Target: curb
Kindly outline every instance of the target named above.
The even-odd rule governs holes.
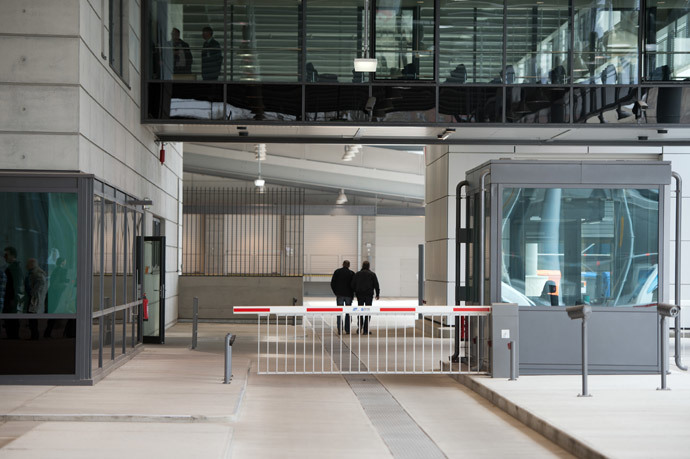
[[[541,418],[480,383],[474,378],[468,375],[462,374],[450,376],[468,388],[481,396],[506,413],[570,453],[579,458],[592,459],[600,459],[608,457],[591,446],[584,442],[574,437],[567,432]]]

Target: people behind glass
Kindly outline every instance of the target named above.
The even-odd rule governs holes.
[[[16,247],[6,246],[3,253],[4,263],[0,270],[0,310],[4,314],[16,314],[73,313],[67,294],[69,290],[70,281],[68,277],[67,262],[66,258],[60,256],[56,261],[49,258],[54,254],[60,254],[54,248],[47,261],[54,261],[47,266],[54,266],[49,276],[40,266],[37,258],[27,258],[25,265],[25,274],[18,259]],[[2,321],[8,339],[20,339],[21,320],[16,319]],[[27,321],[31,340],[39,339],[38,319],[31,319]],[[43,337],[50,337],[58,319],[49,319]],[[74,333],[68,328],[74,328],[74,321],[68,321],[62,335],[68,337]]]
[[[4,271],[6,278],[4,297],[4,302],[2,312],[6,314],[17,313],[21,310],[24,296],[23,273],[19,262],[17,259],[17,249],[11,246],[4,247],[4,259],[7,265]],[[19,321],[15,320],[3,321],[6,332],[9,339],[19,339]]]
[[[202,29],[202,36],[204,40],[202,51],[202,80],[218,80],[220,73],[223,58],[220,43],[213,38],[213,29],[209,26],[207,26]]]
[[[171,34],[171,39],[170,46],[173,52],[173,72],[176,74],[190,74],[193,61],[193,57],[188,43],[181,39],[181,34],[179,28],[173,28]]]

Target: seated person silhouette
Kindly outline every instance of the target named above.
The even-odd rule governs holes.
[[[450,77],[446,78],[446,82],[451,83],[465,83],[467,79],[467,72],[464,64],[458,64],[455,69],[450,72]]]

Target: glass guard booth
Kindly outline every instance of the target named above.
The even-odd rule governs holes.
[[[594,373],[643,373],[659,371],[658,326],[655,304],[666,301],[663,285],[668,285],[663,246],[665,242],[664,204],[672,172],[669,162],[617,161],[525,161],[499,160],[486,163],[468,172],[460,187],[466,187],[465,224],[458,232],[458,244],[464,244],[464,254],[458,249],[457,269],[465,263],[465,287],[458,290],[460,299],[470,304],[515,303],[519,304],[519,357],[521,374],[564,374],[580,372],[580,322],[568,318],[564,307],[589,303],[594,311],[589,321],[590,371]]]

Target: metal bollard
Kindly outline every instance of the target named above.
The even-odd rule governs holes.
[[[192,338],[192,342],[191,349],[196,349],[197,345],[198,329],[198,297],[193,297],[193,323]]]
[[[510,376],[509,381],[513,381],[517,380],[516,369],[517,365],[516,364],[516,359],[515,340],[508,342],[508,348],[510,351]]]
[[[588,318],[592,312],[591,306],[587,305],[579,305],[575,306],[567,307],[566,310],[569,317],[574,320],[577,319],[582,319],[582,344],[581,342],[582,350],[582,393],[577,396],[579,397],[592,397],[588,392],[588,386],[587,382],[588,372],[588,355],[587,324]]]
[[[669,317],[673,318],[677,316],[680,308],[678,306],[670,304],[657,304],[657,311],[660,318],[659,326],[660,346],[660,353],[661,367],[660,371],[661,375],[661,387],[656,390],[671,390],[667,386],[666,380],[668,363],[668,343],[666,339],[666,318]]]
[[[224,384],[229,384],[231,380],[232,376],[231,372],[232,368],[232,346],[235,340],[236,336],[232,334],[228,333],[225,338],[225,367]]]

